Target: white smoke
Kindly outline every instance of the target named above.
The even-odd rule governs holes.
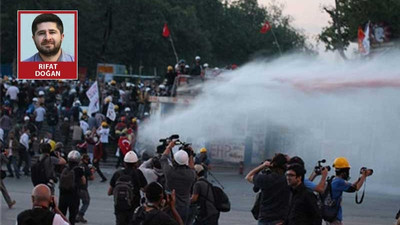
[[[161,138],[177,133],[181,135],[181,139],[190,138],[192,142],[198,139],[203,141],[243,139],[254,134],[254,130],[264,130],[266,140],[263,151],[253,153],[253,163],[257,163],[276,152],[282,152],[303,157],[309,171],[318,159],[325,158],[330,166],[335,157],[342,156],[347,157],[352,167],[352,176],[356,177],[361,166],[372,167],[375,171],[374,175],[367,179],[369,183],[379,184],[386,187],[385,191],[392,192],[400,183],[397,178],[398,160],[400,156],[400,53],[396,52],[392,54],[371,59],[348,62],[336,62],[303,55],[291,55],[268,62],[261,60],[247,64],[234,71],[223,73],[216,80],[205,82],[202,92],[190,105],[174,111],[169,116],[150,120],[140,131],[140,137],[156,142]]]

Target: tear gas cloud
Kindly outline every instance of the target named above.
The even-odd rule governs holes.
[[[307,169],[310,173],[317,160],[325,158],[328,165],[332,165],[334,158],[341,156],[347,157],[351,165],[352,180],[356,180],[361,166],[374,168],[374,175],[368,178],[368,185],[375,190],[383,187],[386,192],[394,193],[400,183],[398,175],[400,152],[400,100],[400,52],[385,55],[371,59],[343,62],[328,61],[320,58],[295,54],[286,56],[272,61],[260,60],[249,63],[236,70],[223,73],[215,79],[205,82],[201,92],[189,106],[180,107],[167,116],[151,118],[141,129],[139,139],[147,139],[154,143],[160,138],[166,137],[174,133],[180,134],[182,140],[189,140],[193,142],[205,142],[219,140],[242,140],[257,133],[262,133],[262,150],[253,151],[252,163],[258,163],[277,152],[284,152],[292,156],[297,155],[305,160]]]

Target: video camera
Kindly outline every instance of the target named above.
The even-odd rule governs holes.
[[[318,161],[316,166],[314,167],[314,171],[317,175],[321,175],[322,170],[327,169],[328,172],[329,170],[330,172],[331,168],[330,166],[323,166],[322,163],[326,163],[326,161],[327,160],[323,159]]]
[[[163,139],[159,139],[159,143],[160,142],[162,143],[158,146],[157,147],[157,154],[162,154],[165,150],[167,146],[171,141],[175,139],[175,140],[179,139],[179,135],[178,134],[174,134],[169,137]]]
[[[179,140],[175,141],[176,146],[177,145],[182,145],[179,148],[179,150],[182,150],[186,151],[189,157],[191,156],[195,157],[195,153],[190,149],[189,148],[192,144],[193,143],[189,143],[183,142]]]
[[[374,171],[372,171],[374,170],[366,167],[362,167],[360,170],[360,174],[361,174],[365,171],[366,171],[370,174],[368,176],[372,175]]]

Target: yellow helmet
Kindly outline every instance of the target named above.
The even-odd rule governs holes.
[[[55,90],[55,88],[54,87],[50,87],[49,90],[50,92],[54,92]]]
[[[108,126],[107,122],[103,122],[102,121],[101,126],[105,127],[103,126]]]
[[[119,108],[119,106],[118,105],[114,105],[114,110],[118,110]]]
[[[51,151],[54,151],[56,146],[56,142],[54,140],[50,140],[49,143],[51,147]]]
[[[132,118],[131,122],[132,120],[132,124],[133,123],[137,122],[137,118]]]
[[[333,163],[333,167],[336,169],[350,168],[350,165],[348,161],[345,157],[339,157],[335,159]]]
[[[82,112],[83,114],[87,114],[87,110],[83,110]]]
[[[203,148],[200,149],[200,153],[206,153],[207,151],[207,149],[203,147]]]
[[[167,71],[173,71],[173,67],[172,66],[168,66],[167,69]]]
[[[114,81],[113,79],[111,82],[111,85],[115,85],[116,83],[115,79]]]

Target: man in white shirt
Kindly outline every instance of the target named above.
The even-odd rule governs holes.
[[[29,169],[31,166],[31,158],[29,152],[28,153],[29,147],[30,136],[29,138],[30,130],[26,127],[23,128],[23,133],[20,138],[19,141],[20,144],[26,148],[19,148],[18,151],[19,156],[18,167],[19,169],[21,166],[23,161],[25,164],[23,170],[25,174],[25,175],[29,175]]]
[[[15,86],[15,82],[13,82],[12,85],[13,86],[11,86],[7,89],[6,96],[9,96],[10,98],[10,100],[15,101],[19,100],[18,99],[19,88]]]
[[[107,159],[107,149],[109,141],[109,137],[110,129],[107,123],[108,122],[102,122],[101,125],[102,126],[98,128],[97,133],[100,137],[100,141],[102,145],[103,149],[103,155],[102,157],[105,162]]]
[[[44,225],[67,225],[69,224],[67,219],[58,208],[55,202],[55,198],[51,194],[51,190],[47,186],[43,184],[38,184],[40,185],[35,186],[32,192],[32,201],[33,205],[32,209],[26,210],[20,213],[17,217],[17,225],[39,225],[37,224]]]
[[[39,107],[35,109],[34,113],[35,117],[35,122],[38,129],[38,134],[39,134],[44,120],[45,114],[46,116],[46,111],[43,105],[43,103],[41,103]]]
[[[11,86],[8,87],[5,97],[9,96],[11,105],[14,109],[15,104],[17,103],[18,99],[19,88],[16,86],[16,82],[14,81],[13,81]]]

